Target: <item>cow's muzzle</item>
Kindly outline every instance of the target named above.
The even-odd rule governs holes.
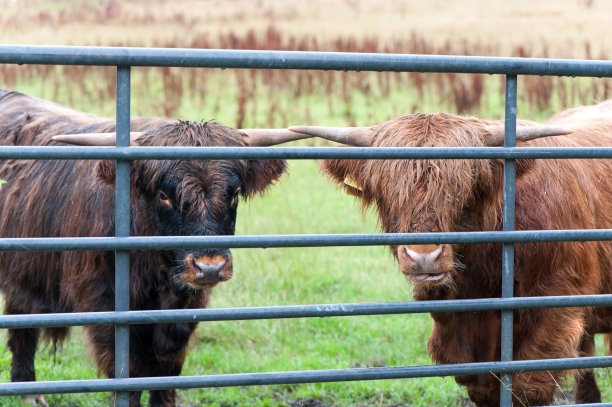
[[[451,278],[454,267],[453,252],[450,245],[400,245],[397,249],[397,255],[400,269],[413,284],[422,285],[434,285],[446,283],[449,278]]]
[[[195,289],[202,289],[214,286],[218,283],[229,280],[233,274],[232,260],[231,255],[209,255],[195,256],[189,253],[184,260],[184,268],[180,278],[181,282]]]

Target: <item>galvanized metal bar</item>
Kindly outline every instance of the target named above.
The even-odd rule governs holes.
[[[371,303],[320,304],[258,307],[230,308],[157,310],[145,311],[55,313],[51,314],[0,315],[0,328],[18,328],[126,324],[148,324],[174,322],[255,320],[289,318],[310,318],[382,315],[463,311],[468,312],[495,309],[508,310],[535,308],[591,307],[612,306],[612,294],[602,295],[497,298],[454,300]]]
[[[128,237],[130,233],[130,160],[116,160],[115,227],[115,237]],[[128,147],[130,143],[130,66],[117,66],[116,125],[117,132],[116,143],[117,147]],[[129,311],[130,297],[130,282],[129,278],[130,266],[128,249],[115,250],[115,311]],[[129,325],[123,324],[115,324],[115,377],[120,379],[129,378]],[[125,407],[129,406],[129,392],[117,392],[114,406]]]
[[[523,58],[509,58],[466,56],[422,55],[370,53],[281,51],[159,48],[46,46],[45,46],[3,45],[0,49],[0,63],[35,64],[125,66],[160,66],[273,69],[309,69],[320,70],[444,72],[524,75],[588,76],[595,77],[612,77],[612,61]]]
[[[515,182],[516,168],[514,159],[504,159],[503,198],[503,231],[513,231],[515,227]],[[517,76],[507,74],[505,90],[505,124],[504,147],[511,148],[516,146],[516,120],[517,98]],[[514,276],[514,243],[504,243],[502,249],[502,285],[501,292],[502,298],[513,298]],[[501,310],[501,361],[511,361],[513,349],[513,310]],[[505,407],[512,407],[512,373],[505,372],[501,375],[500,392],[500,406]]]
[[[579,404],[571,404],[572,407],[610,407],[612,406],[612,402],[603,402],[599,403],[595,403]],[[563,405],[570,405],[568,404],[560,404]],[[538,407],[545,407],[543,406],[535,406]]]
[[[589,367],[612,367],[612,356],[567,359],[552,359],[524,361],[472,363],[461,364],[345,369],[229,374],[198,376],[181,376],[119,379],[78,380],[58,381],[6,383],[0,384],[0,396],[24,394],[40,394],[146,390],[228,387],[233,386],[253,386],[286,384],[356,381],[447,376],[474,375],[506,372],[578,369]]]
[[[458,147],[450,148],[432,147],[422,148],[392,147],[348,147],[344,148],[332,147],[128,147],[123,148],[107,147],[75,147],[59,146],[55,147],[15,146],[0,146],[0,159],[43,159],[54,160],[77,159],[114,159],[127,160],[150,159],[327,159],[331,158],[346,159],[358,159],[362,158],[381,159],[514,159],[524,158],[555,159],[563,158],[578,159],[612,158],[612,147],[556,147],[544,148],[516,147],[512,148],[496,147]]]
[[[471,244],[492,242],[497,243],[529,242],[602,241],[612,240],[612,229],[587,229],[583,230],[540,230],[497,232],[493,231],[479,232],[455,232],[376,234],[334,234],[268,235],[206,236],[155,236],[116,238],[112,237],[56,238],[0,238],[0,251],[48,251],[71,250],[151,250],[189,248],[245,248],[359,246],[368,246],[410,244]]]

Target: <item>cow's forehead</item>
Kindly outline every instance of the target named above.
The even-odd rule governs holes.
[[[412,230],[414,224],[436,224],[436,229],[449,230],[465,208],[473,204],[479,191],[487,191],[487,196],[492,196],[495,188],[495,171],[489,160],[463,160],[455,159],[435,160],[368,160],[363,167],[363,181],[364,195],[374,198],[385,229],[406,232]]]
[[[383,147],[477,147],[484,146],[485,122],[479,119],[443,113],[435,114],[416,114],[408,115],[397,118],[378,126],[373,137],[372,145]]]
[[[238,188],[247,170],[247,164],[242,160],[153,160],[144,162],[143,177],[150,190],[161,188],[168,190],[173,190],[180,186],[200,191]]]
[[[142,145],[153,146],[171,146],[192,147],[221,146],[225,147],[234,146],[244,146],[244,134],[232,128],[213,122],[196,122],[180,120],[166,122],[161,125],[157,124],[153,127],[146,130],[138,140]]]
[[[182,182],[187,179],[195,183],[199,183],[204,188],[212,188],[220,185],[235,184],[239,183],[242,175],[246,169],[246,164],[240,160],[189,160],[176,163],[176,168],[168,171],[166,176],[178,182]]]

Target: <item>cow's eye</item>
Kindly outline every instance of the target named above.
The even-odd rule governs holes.
[[[158,198],[160,203],[171,208],[173,208],[172,202],[171,201],[169,197],[164,191],[160,190],[158,194]]]

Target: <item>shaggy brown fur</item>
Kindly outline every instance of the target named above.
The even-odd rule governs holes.
[[[503,165],[501,160],[327,160],[321,165],[334,181],[342,184],[347,177],[362,188],[359,195],[365,207],[374,204],[385,232],[501,231]],[[612,162],[608,160],[545,160],[517,159],[516,206],[516,230],[592,229],[612,227],[612,177]],[[553,242],[515,244],[515,296],[533,296],[595,294],[612,293],[612,242]],[[514,314],[514,358],[518,360],[573,357],[593,354],[593,334],[612,332],[612,310],[605,308],[565,308],[557,309],[518,310]],[[450,245],[442,253],[453,261],[442,271],[444,283],[414,283],[414,295],[417,300],[431,300],[499,297],[501,293],[501,244],[480,244],[476,245]],[[434,327],[429,343],[430,354],[437,363],[461,363],[500,360],[500,313],[496,311],[433,313]],[[371,146],[440,147],[484,146],[487,124],[499,124],[478,119],[444,114],[417,114],[397,118],[377,127]],[[525,146],[612,146],[612,100],[596,106],[577,108],[561,113],[550,120],[548,124],[576,129],[572,135],[546,138],[518,144]],[[564,372],[547,372],[516,373],[513,378],[514,405],[547,405],[552,403],[556,386]],[[479,406],[494,406],[499,404],[499,381],[492,375],[456,377],[457,382],[466,386],[470,397]],[[591,369],[578,376],[576,402],[596,402],[601,398]],[[409,258],[395,247],[390,248],[408,277],[412,271]]]
[[[154,160],[131,162],[131,236],[176,235],[233,235],[239,194],[248,198],[263,190],[283,173],[287,164],[281,160]],[[0,193],[0,237],[69,237],[114,236],[114,189],[115,165],[113,161],[19,160],[0,160],[0,178],[7,180]],[[67,252],[0,252],[0,288],[4,294],[7,314],[89,311],[108,311],[114,309],[114,253],[97,251]],[[231,255],[228,249],[185,250],[167,251],[133,251],[130,255],[130,309],[135,310],[198,308],[206,306],[213,286],[232,277]],[[114,131],[114,121],[96,117],[14,92],[0,91],[0,145],[56,145],[50,137],[57,134]],[[188,340],[195,328],[195,323],[133,325],[130,330],[130,377],[179,375],[185,357]],[[196,123],[163,119],[141,118],[132,120],[132,130],[144,132],[138,143],[147,146],[244,146],[242,132],[213,123]],[[40,329],[9,330],[8,344],[13,354],[11,381],[35,381],[34,357]],[[110,326],[89,326],[87,330],[100,372],[114,377],[114,328]],[[173,406],[175,397],[174,391],[151,391],[151,406]],[[65,339],[68,328],[45,328],[42,333],[55,342]],[[140,392],[131,394],[130,406],[140,406]]]

